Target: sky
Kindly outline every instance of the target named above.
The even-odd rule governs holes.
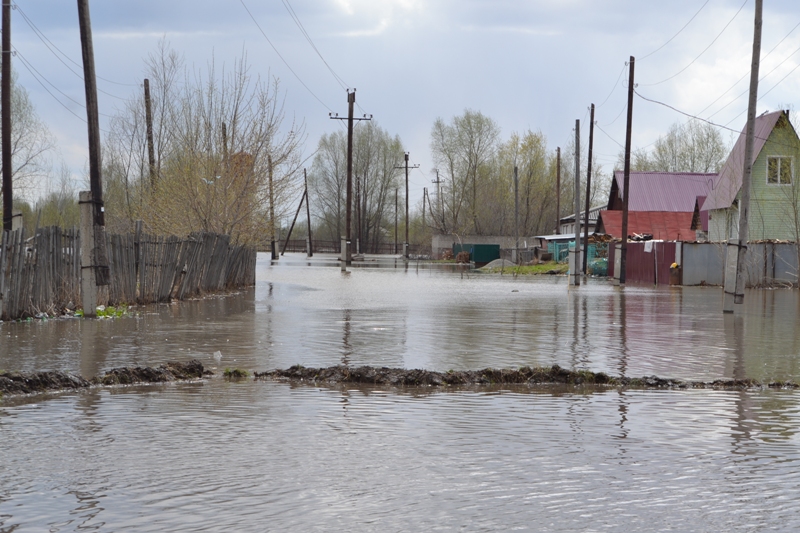
[[[217,65],[230,65],[246,54],[253,75],[279,78],[287,116],[304,122],[308,136],[303,152],[313,154],[320,136],[342,127],[328,117],[331,112],[347,116],[347,87],[356,89],[357,114],[369,113],[380,126],[402,140],[412,163],[420,166],[409,174],[412,206],[421,200],[425,186],[433,193],[434,163],[430,150],[430,132],[436,118],[449,120],[471,108],[495,120],[505,140],[514,132],[542,131],[552,151],[574,139],[575,119],[581,120],[581,143],[589,144],[589,104],[596,104],[594,150],[606,174],[610,173],[625,142],[628,59],[634,55],[636,91],[643,96],[672,107],[634,98],[632,140],[633,148],[648,147],[674,123],[690,120],[680,111],[738,131],[744,128],[752,53],[755,0],[673,0],[666,2],[571,0],[187,0],[91,0],[90,5],[102,129],[132,95],[141,92],[147,56],[163,38],[192,67],[203,70],[213,58]],[[12,64],[39,115],[55,138],[59,150],[53,165],[67,164],[77,182],[84,179],[88,165],[83,82],[76,2],[61,0],[19,1],[12,13]],[[800,4],[795,0],[765,0],[759,92],[758,113],[792,106],[800,109]],[[723,138],[730,144],[737,134],[722,128]]]

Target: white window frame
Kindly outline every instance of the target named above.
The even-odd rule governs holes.
[[[794,180],[793,157],[791,156],[767,156],[766,171],[766,182],[768,186],[788,186],[792,185]],[[781,173],[781,168],[787,161],[790,166],[789,176],[790,174],[790,179],[789,183],[780,183]],[[778,159],[777,176],[777,181],[770,181],[770,160],[774,159]]]

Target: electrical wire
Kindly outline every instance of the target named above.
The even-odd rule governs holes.
[[[80,68],[83,67],[72,59],[62,51],[44,35],[22,10],[16,3],[15,6],[16,10],[19,11],[25,21],[35,34],[55,57],[69,70],[83,81],[83,76],[67,64],[59,55],[59,54]],[[126,86],[137,86],[137,84],[129,84],[117,82],[96,75],[95,77],[109,83]],[[120,100],[125,100],[125,98],[120,97],[102,90],[98,88],[98,92],[102,93]]]
[[[325,65],[334,78],[343,89],[347,89],[349,86],[332,68],[322,55],[301,22],[299,18],[288,0],[282,0],[282,2],[287,11],[296,24],[307,41]]]
[[[763,81],[799,51],[800,51],[800,46],[798,48],[766,74],[759,79],[759,84]],[[748,93],[749,89],[748,88],[726,104],[718,110],[716,111],[708,117],[709,119],[719,113],[730,105],[735,102],[744,95]],[[698,114],[702,113],[702,111],[699,113]]]
[[[247,13],[262,35],[266,40],[281,60],[289,70],[307,91],[324,107],[330,112],[334,111],[328,106],[312,91],[292,68],[286,60],[280,53],[261,27],[243,0],[239,0]]]
[[[739,9],[712,41],[709,45],[688,64],[683,68],[671,76],[655,83],[645,84],[640,84],[645,87],[658,85],[675,78],[686,70],[698,60],[707,50],[711,48],[714,44],[736,18],[742,10],[749,0],[745,0]]]
[[[603,106],[608,100],[614,92],[615,91],[624,72],[627,65],[628,64],[624,64],[619,74],[617,79],[614,84],[614,85],[608,95],[602,103],[597,106],[597,108],[599,108]]]
[[[625,147],[604,130],[600,125],[596,123],[595,126],[612,141],[624,149]]]
[[[16,55],[23,63],[29,71],[33,70],[42,79],[49,84],[52,88],[63,96],[77,105],[85,109],[85,104],[71,97],[62,91],[46,77],[40,72],[23,56],[19,50],[14,47],[12,47]],[[109,115],[97,112],[101,115],[109,118],[113,118]]]
[[[729,92],[751,73],[747,71],[730,87],[717,98],[709,104],[697,114],[701,115]],[[800,21],[766,54],[761,58],[761,62],[768,57],[800,26]],[[710,116],[713,116],[748,91],[745,91],[738,96],[721,109]],[[790,55],[790,56],[797,52],[797,50]],[[779,66],[783,64],[782,61]]]
[[[757,101],[760,101],[771,92],[779,85],[788,77],[792,74],[799,68],[800,68],[800,64],[798,64],[788,73],[771,88],[760,96],[758,97]],[[726,122],[726,126],[732,122],[736,120],[743,114],[747,111],[745,110],[737,115],[727,123]]]
[[[680,30],[662,45],[658,48],[646,55],[638,59],[640,61],[654,54],[659,51],[666,46],[680,34],[699,14],[706,6],[710,0],[706,0],[706,1],[700,8],[689,20]]]

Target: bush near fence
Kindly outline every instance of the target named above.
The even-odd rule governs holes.
[[[250,247],[230,246],[230,236],[207,233],[194,233],[185,238],[127,234],[107,236],[108,254],[111,277],[107,303],[113,305],[137,303],[142,304],[189,298],[218,291],[238,289],[255,283],[256,250]],[[34,316],[44,313],[52,315],[75,307],[80,300],[80,231],[49,227],[37,230],[34,236],[27,238],[24,229],[3,233],[0,242],[0,319],[5,320]]]

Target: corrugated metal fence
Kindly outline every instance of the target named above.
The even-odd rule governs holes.
[[[108,289],[108,304],[165,302],[223,290],[229,290],[255,284],[256,249],[243,246],[230,246],[230,236],[206,233],[195,233],[186,238],[139,235],[111,235],[107,236],[111,283]],[[54,314],[80,302],[80,238],[78,230],[63,230],[57,227],[40,228],[33,237],[27,238],[24,230],[3,233],[0,242],[0,319],[7,320],[45,313]]]

